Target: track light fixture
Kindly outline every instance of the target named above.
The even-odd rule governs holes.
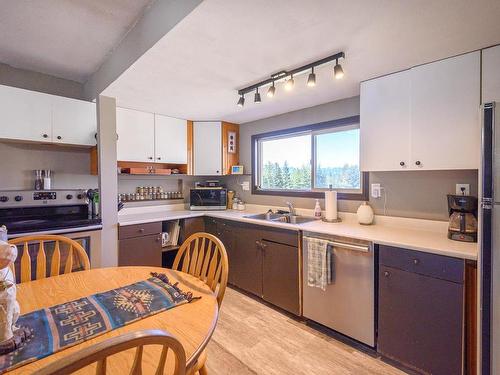
[[[336,64],[334,67],[334,75],[335,79],[342,79],[344,76],[344,72],[341,65],[338,63],[338,59],[336,60]]]
[[[314,72],[314,67],[311,68],[311,73],[309,74],[307,82],[307,86],[312,87],[314,87],[316,84],[316,76]]]
[[[269,88],[267,92],[267,97],[271,98],[274,97],[275,93],[275,85],[274,80],[272,84]]]
[[[289,91],[293,89],[294,84],[293,73],[288,80],[287,79],[284,86],[285,90]]]
[[[261,103],[261,98],[258,87],[257,86],[256,91],[254,98],[254,102],[257,103]]]
[[[266,97],[273,98],[276,92],[275,82],[284,82],[284,88],[288,91],[292,90],[294,85],[294,75],[300,75],[310,71],[307,81],[307,87],[314,87],[316,83],[315,67],[321,66],[328,63],[335,61],[334,70],[333,74],[335,79],[340,79],[344,77],[344,72],[342,67],[339,63],[339,59],[345,58],[344,52],[340,52],[322,59],[289,71],[281,71],[272,75],[267,79],[247,87],[238,90],[238,94],[240,97],[237,103],[238,107],[243,107],[245,102],[244,95],[255,90],[254,103],[261,103],[261,96],[258,89],[265,86],[269,86]]]

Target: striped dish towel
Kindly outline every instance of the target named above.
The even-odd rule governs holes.
[[[304,243],[306,247],[308,260],[307,269],[307,274],[308,286],[321,288],[324,292],[327,285],[332,283],[333,273],[333,256],[332,252],[333,248],[330,246],[328,241],[316,238],[304,237]]]

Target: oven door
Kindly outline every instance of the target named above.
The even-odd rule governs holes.
[[[225,210],[227,206],[227,189],[191,189],[190,194],[190,210]]]

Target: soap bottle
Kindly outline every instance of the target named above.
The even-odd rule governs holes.
[[[319,199],[316,199],[315,207],[314,211],[314,215],[316,219],[321,219],[322,213],[321,207],[319,201]]]

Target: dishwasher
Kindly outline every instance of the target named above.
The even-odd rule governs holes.
[[[375,347],[375,266],[373,245],[371,242],[343,237],[318,234],[305,231],[303,238],[303,313],[304,317],[328,327],[342,334],[372,347]],[[306,242],[308,238],[320,239],[328,241],[332,262],[332,282],[326,286],[326,291],[320,288],[308,286],[308,254]]]

